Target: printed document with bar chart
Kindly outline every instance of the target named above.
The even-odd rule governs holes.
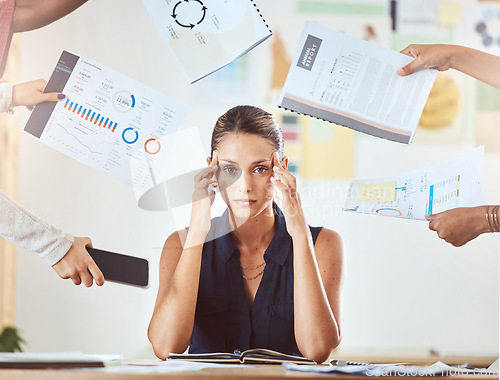
[[[55,103],[43,103],[35,107],[24,129],[47,145],[91,167],[99,170],[133,187],[140,195],[155,185],[155,174],[161,171],[177,133],[187,115],[187,107],[170,98],[92,60],[68,52],[64,50],[46,87],[45,92],[62,92],[67,96],[65,100]]]
[[[145,7],[165,43],[170,49],[188,80],[193,83],[230,63],[250,50],[271,36],[271,32],[252,0],[142,0]]]
[[[279,106],[292,111],[315,117],[381,138],[403,143],[411,143],[426,101],[437,74],[436,69],[424,69],[405,77],[399,77],[396,73],[397,69],[411,62],[413,58],[311,22],[307,22],[287,77],[280,99]]]
[[[397,177],[371,180],[362,180],[354,181],[350,186],[344,209],[346,211],[414,219],[425,220],[425,214],[434,214],[458,207],[471,207],[484,204],[484,195],[482,170],[484,147],[479,147],[473,150],[434,165],[410,171]]]

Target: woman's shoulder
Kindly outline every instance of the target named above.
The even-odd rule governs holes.
[[[186,227],[186,228],[176,231],[170,234],[166,240],[164,244],[163,251],[167,250],[170,251],[182,252],[187,236],[190,227]],[[219,237],[231,232],[228,224],[223,216],[218,216],[211,219],[211,227],[206,237],[205,241],[212,241]]]
[[[343,254],[343,242],[341,236],[337,232],[327,228],[323,228],[319,227],[320,230],[315,243],[315,251],[317,255],[326,255],[332,257],[341,258]]]
[[[174,232],[169,235],[164,244],[162,253],[164,254],[177,253],[181,253],[183,249],[184,243],[186,241],[187,233],[187,229],[183,229]]]

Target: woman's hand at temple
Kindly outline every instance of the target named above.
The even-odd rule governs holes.
[[[296,178],[284,168],[279,159],[278,153],[276,151],[273,155],[273,169],[274,175],[269,179],[273,183],[280,189],[283,195],[283,211],[285,218],[288,233],[293,239],[308,233],[309,229],[306,222],[301,203],[300,196],[297,191],[297,187]]]
[[[215,192],[212,187],[212,185],[216,184],[215,173],[218,167],[218,157],[215,151],[209,167],[199,172],[194,179],[194,184],[195,190],[192,197],[192,210],[191,214],[190,229],[205,235],[203,237],[204,239],[211,226],[211,221],[210,210],[215,198]]]

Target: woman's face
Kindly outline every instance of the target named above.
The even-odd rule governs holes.
[[[219,168],[217,174],[217,181],[221,190],[221,194],[226,204],[236,218],[243,219],[248,219],[260,214],[272,201],[275,185],[269,181],[273,173],[273,156],[275,149],[271,141],[257,135],[236,133],[230,133],[224,137],[216,150]]]

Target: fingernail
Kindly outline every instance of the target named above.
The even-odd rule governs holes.
[[[401,76],[403,76],[405,73],[406,72],[402,69],[404,68],[399,68],[396,73]]]
[[[61,99],[65,99],[66,97],[66,95],[64,94],[58,94],[57,98],[61,100]]]
[[[279,167],[275,166],[273,166],[273,171],[275,171],[279,170]]]
[[[26,108],[30,111],[32,111],[34,108],[34,106],[27,106]]]
[[[270,180],[271,182],[275,182],[277,180],[272,176],[271,175]]]

